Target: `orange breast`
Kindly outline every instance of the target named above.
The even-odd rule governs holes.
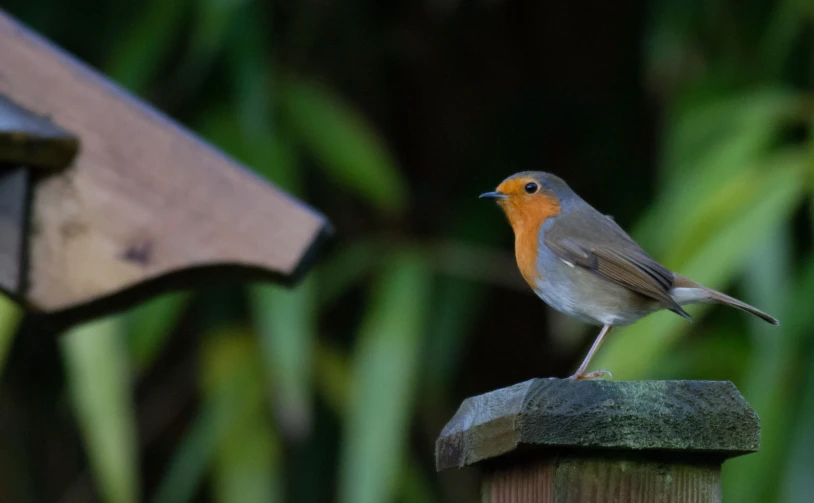
[[[525,280],[532,288],[536,288],[536,282],[541,276],[537,268],[537,259],[539,243],[539,228],[547,219],[560,214],[561,207],[556,199],[540,194],[527,197],[513,198],[500,202],[514,231],[515,237],[515,253],[518,267]]]
[[[515,253],[518,267],[525,281],[534,289],[536,281],[541,277],[537,269],[538,237],[537,230],[530,229],[525,229],[521,232],[515,232]]]

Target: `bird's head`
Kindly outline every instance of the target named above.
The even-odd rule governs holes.
[[[542,222],[551,217],[558,215],[562,211],[563,203],[574,194],[564,181],[554,175],[543,172],[529,171],[515,174],[504,180],[495,191],[481,194],[479,198],[490,198],[495,200],[505,213],[515,232],[528,228],[537,229]]]

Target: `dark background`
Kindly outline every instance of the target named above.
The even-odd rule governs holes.
[[[8,12],[328,216],[338,231],[331,248],[304,284],[291,291],[268,285],[220,285],[161,297],[124,314],[79,327],[56,339],[41,336],[7,304],[0,329],[4,358],[0,404],[0,501],[112,501],[464,502],[477,500],[476,472],[434,473],[434,440],[463,398],[535,377],[571,375],[596,332],[549,309],[527,289],[514,266],[511,231],[496,205],[476,198],[514,172],[533,169],[555,172],[596,208],[611,215],[659,260],[695,280],[745,299],[781,319],[778,329],[726,308],[690,308],[695,324],[665,312],[613,333],[593,366],[612,370],[617,379],[732,379],[762,417],[762,452],[726,463],[724,489],[726,500],[742,502],[810,502],[814,461],[814,345],[808,335],[814,294],[814,262],[811,249],[813,6],[797,0],[675,0],[599,2],[500,1],[156,0],[129,3],[110,0],[3,0]]]

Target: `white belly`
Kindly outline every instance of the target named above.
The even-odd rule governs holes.
[[[535,293],[545,302],[555,310],[589,324],[621,326],[628,325],[661,308],[657,302],[649,301],[642,296],[586,270],[563,265],[563,269],[553,271],[536,282]]]

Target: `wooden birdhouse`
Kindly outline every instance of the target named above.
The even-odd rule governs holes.
[[[67,322],[125,307],[158,291],[197,286],[225,275],[295,282],[308,268],[322,239],[330,233],[330,225],[323,215],[258,177],[150,106],[131,95],[0,11],[0,228],[0,288],[30,310]]]

